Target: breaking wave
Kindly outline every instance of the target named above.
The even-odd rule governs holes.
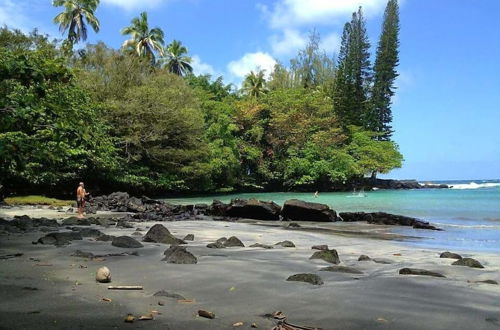
[[[493,183],[481,183],[469,182],[471,183],[463,184],[450,184],[452,190],[453,189],[460,189],[458,190],[471,189],[490,188],[500,187],[500,183],[497,182]]]

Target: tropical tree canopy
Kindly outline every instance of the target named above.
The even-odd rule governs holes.
[[[183,76],[188,73],[192,73],[193,69],[190,63],[192,61],[191,57],[187,56],[188,50],[180,41],[175,40],[164,49],[162,58],[160,60],[164,66],[168,69],[168,71],[175,74],[179,76]]]
[[[155,59],[155,51],[159,52],[161,56],[163,52],[164,36],[164,32],[159,27],[149,28],[147,12],[142,12],[139,17],[133,18],[130,25],[121,30],[122,35],[131,35],[130,39],[124,42],[122,47],[125,49],[133,49],[137,55],[149,57],[154,61]]]
[[[267,92],[267,86],[266,80],[264,76],[264,70],[260,70],[256,73],[252,70],[245,78],[242,89],[244,94],[250,96],[258,98]]]
[[[54,23],[59,24],[59,28],[62,33],[68,31],[68,35],[67,39],[72,43],[77,43],[81,41],[85,41],[87,38],[87,28],[85,21],[88,23],[97,34],[100,26],[99,21],[94,14],[100,1],[98,0],[54,0],[53,5],[57,7],[64,6],[64,11],[57,15],[54,19]]]

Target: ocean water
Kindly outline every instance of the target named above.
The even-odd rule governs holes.
[[[312,193],[293,193],[287,192],[265,193],[253,193],[218,195],[203,196],[184,198],[166,199],[171,202],[184,204],[201,203],[211,203],[214,198],[228,203],[232,198],[254,198],[262,200],[271,200],[281,205],[287,200],[293,198],[326,204],[338,212],[349,211],[364,211],[369,212],[380,211],[416,217],[430,222],[445,230],[441,231],[418,230],[402,227],[392,227],[390,232],[419,237],[421,238],[403,242],[412,246],[460,250],[461,251],[477,251],[500,252],[500,180],[464,180],[462,181],[436,181],[431,183],[444,183],[454,186],[450,189],[389,190],[381,190],[365,192],[336,193],[320,193],[316,199]]]

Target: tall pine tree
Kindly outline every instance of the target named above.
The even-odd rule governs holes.
[[[394,82],[398,75],[396,68],[399,63],[399,8],[397,0],[389,0],[385,11],[382,31],[378,45],[374,67],[374,80],[371,99],[371,108],[368,127],[372,130],[381,134],[377,137],[381,140],[390,140],[391,136],[393,132],[391,124],[392,120],[391,101],[395,89]]]
[[[341,47],[338,59],[338,68],[334,96],[334,106],[342,121],[343,126],[354,125],[365,127],[367,126],[367,114],[369,110],[369,92],[372,75],[369,50],[370,45],[366,30],[366,22],[363,15],[361,6],[357,12],[353,13],[351,22],[346,24],[344,28]]]

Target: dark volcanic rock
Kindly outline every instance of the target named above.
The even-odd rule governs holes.
[[[393,264],[393,261],[388,259],[375,258],[371,260],[373,261],[373,262],[381,264]]]
[[[90,226],[91,224],[89,220],[85,218],[81,219],[80,219],[76,217],[72,217],[65,219],[62,222],[63,227],[64,226],[73,225],[86,226]]]
[[[71,243],[71,241],[76,240],[82,240],[82,235],[78,232],[58,232],[54,233],[50,233],[45,236],[40,238],[37,243],[44,244],[52,244],[58,246],[66,245]]]
[[[290,200],[287,200],[284,205],[282,211],[282,215],[284,220],[308,221],[315,221],[328,222],[337,221],[336,212],[329,207],[328,205],[317,203],[306,202],[294,199]]]
[[[474,282],[477,283],[482,283],[489,284],[498,285],[498,282],[494,280],[482,280]]]
[[[229,204],[226,204],[218,200],[214,200],[212,204],[209,206],[207,210],[208,214],[215,216],[225,216],[226,214],[227,209],[229,206]]]
[[[71,256],[85,258],[91,259],[94,258],[94,254],[90,252],[80,251],[82,250],[76,250],[75,252],[71,254]]]
[[[275,245],[279,245],[283,247],[290,248],[296,247],[295,246],[295,245],[292,241],[286,240],[284,241],[282,241],[275,244]]]
[[[346,222],[364,221],[368,222],[372,220],[373,219],[370,213],[360,212],[340,212],[339,215],[338,215],[341,221]]]
[[[365,255],[360,255],[358,259],[358,261],[368,261],[372,260],[369,256]]]
[[[305,273],[302,273],[298,274],[294,274],[287,278],[287,281],[299,281],[309,283],[315,285],[320,285],[324,284],[324,283],[320,276],[316,275],[317,274]]]
[[[210,243],[205,247],[210,248],[225,248],[224,244],[223,243],[215,242],[214,243]]]
[[[472,258],[462,258],[452,263],[452,265],[467,266],[467,267],[478,268],[484,268],[484,266],[478,261]]]
[[[432,225],[427,222],[414,218],[405,216],[392,214],[383,212],[373,212],[369,213],[361,212],[343,212],[339,213],[339,217],[343,222],[365,221],[372,224],[388,225],[392,225],[411,226],[417,229],[421,229],[442,230]]]
[[[183,246],[173,245],[171,247],[164,252],[165,257],[161,260],[168,262],[166,263],[181,264],[195,264],[197,263],[197,259],[193,254],[186,250],[186,247]]]
[[[100,236],[95,239],[97,241],[112,241],[116,236],[111,235],[107,235],[105,234]]]
[[[160,224],[156,224],[151,227],[142,240],[145,242],[151,242],[167,244],[186,244],[186,242],[182,240],[177,238],[171,234],[167,228]]]
[[[322,268],[319,270],[321,271],[338,272],[343,273],[358,274],[362,274],[364,273],[352,267],[340,266],[330,266]]]
[[[262,248],[267,249],[271,249],[275,248],[273,246],[259,243],[256,243],[251,245],[248,247]]]
[[[457,259],[462,259],[462,256],[458,254],[447,251],[440,254],[440,258],[444,258]]]
[[[424,276],[441,277],[445,277],[445,276],[439,273],[422,269],[408,268],[404,268],[399,271],[399,274],[404,275],[415,275]]]
[[[139,242],[133,238],[128,236],[121,236],[113,238],[112,243],[113,246],[124,248],[140,248],[144,246]]]
[[[269,202],[252,199],[247,200],[243,199],[233,199],[225,211],[225,216],[245,218],[255,219],[262,220],[279,220],[279,216],[281,211],[281,207],[273,202]]]
[[[315,245],[311,247],[311,249],[320,250],[329,250],[328,245]]]
[[[242,247],[246,246],[237,238],[238,237],[232,236],[226,241],[225,240],[224,246],[227,247]]]
[[[194,234],[187,234],[184,238],[183,240],[188,241],[194,241]]]
[[[322,251],[318,251],[313,254],[309,259],[320,259],[330,263],[337,264],[341,263],[337,252],[334,248],[330,250]]]
[[[96,229],[92,228],[81,228],[75,227],[71,229],[80,233],[82,237],[92,237],[96,238],[104,235],[102,232]]]

